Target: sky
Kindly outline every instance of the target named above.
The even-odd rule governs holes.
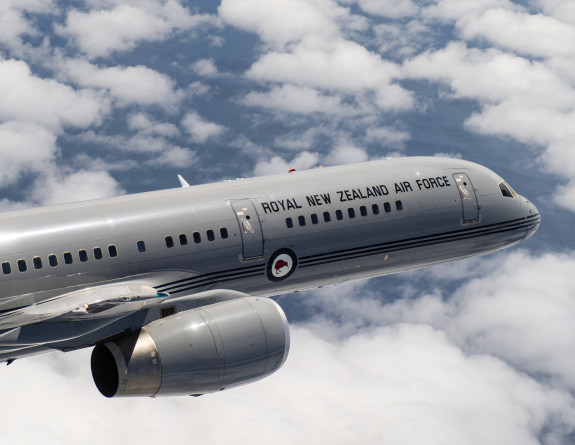
[[[291,325],[291,350],[285,365],[271,377],[247,386],[199,398],[105,399],[97,391],[90,376],[89,350],[31,357],[0,369],[0,425],[3,443],[20,444],[183,442],[222,444],[231,442],[289,444],[575,444],[575,250],[575,70],[575,5],[572,0],[232,0],[191,2],[179,0],[1,0],[0,11],[0,211],[176,187],[178,173],[194,184],[400,156],[452,156],[480,163],[496,171],[540,209],[543,223],[531,240],[498,254],[396,275],[341,284],[279,297]]]

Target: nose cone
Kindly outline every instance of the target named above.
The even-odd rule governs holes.
[[[524,201],[523,206],[524,210],[525,220],[526,235],[524,239],[528,238],[534,234],[540,225],[541,219],[539,212],[535,205],[528,200],[523,198]]]

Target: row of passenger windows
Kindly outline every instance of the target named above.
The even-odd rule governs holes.
[[[179,243],[182,247],[190,243],[186,234],[181,234],[178,237]],[[194,243],[198,244],[202,242],[202,234],[199,232],[192,232],[192,238]],[[165,239],[166,247],[171,248],[175,246],[175,242],[173,236],[166,236]],[[206,230],[206,239],[209,241],[213,241],[216,239],[215,232],[212,230]],[[227,228],[220,228],[219,231],[221,239],[227,239],[229,236]],[[138,241],[138,252],[145,252],[146,249],[144,241]]]
[[[39,270],[44,267],[43,259],[41,257],[37,256],[32,258],[32,265],[34,269]],[[28,269],[28,262],[24,259],[19,259],[17,262],[17,268],[19,272],[26,272]],[[57,267],[59,263],[59,257],[55,254],[50,254],[47,259],[50,267]],[[64,252],[62,256],[64,263],[68,265],[73,264],[74,260],[72,252]],[[101,247],[95,247],[93,250],[93,255],[96,260],[100,260],[105,256]],[[3,274],[8,275],[12,273],[12,267],[10,262],[3,262],[1,266]],[[82,262],[87,262],[89,258],[87,250],[82,249],[78,251],[78,259]],[[109,257],[118,257],[118,252],[117,247],[114,245],[109,245],[107,249]]]
[[[37,270],[43,269],[44,265],[43,259],[36,255],[32,260],[32,267]],[[50,254],[47,258],[49,266],[53,268],[59,266],[59,257],[55,254]],[[26,272],[29,267],[26,259],[19,259],[16,264],[19,272]],[[90,258],[87,250],[82,249],[78,251],[78,258],[80,262],[87,262]],[[72,252],[64,252],[62,256],[64,263],[68,265],[73,264],[74,258]],[[95,247],[93,250],[93,258],[100,261],[105,255],[101,247]],[[2,262],[1,268],[4,275],[8,275],[12,273],[12,266],[10,262]],[[109,245],[107,248],[108,255],[113,258],[118,256],[118,248],[114,245]],[[198,244],[202,242],[202,235],[198,232],[193,232],[192,237],[194,243]],[[186,234],[180,234],[178,238],[181,246],[188,245],[188,239]],[[214,241],[216,237],[213,230],[206,230],[206,239],[209,241]],[[146,243],[141,240],[137,242],[137,249],[141,253],[146,251]],[[172,236],[166,236],[165,241],[168,248],[174,247],[175,244]],[[227,228],[220,228],[219,232],[222,239],[227,239],[229,236]]]
[[[327,223],[332,220],[332,214],[328,211],[322,212],[323,221]],[[381,210],[379,204],[373,204],[371,207],[371,211],[373,215],[378,215]],[[347,209],[347,214],[350,219],[356,218],[356,209],[351,207]],[[368,216],[368,207],[364,206],[359,206],[359,214],[362,216]],[[392,205],[388,202],[383,203],[383,211],[389,214],[392,210]],[[339,209],[335,211],[335,216],[336,220],[343,220],[344,214],[342,210]],[[311,222],[315,225],[319,223],[319,215],[314,213],[310,215]],[[298,217],[298,224],[302,227],[306,225],[306,218],[303,214]],[[395,201],[395,208],[398,212],[403,210],[403,204],[401,200]],[[293,218],[289,217],[285,220],[287,228],[293,228],[294,226]]]

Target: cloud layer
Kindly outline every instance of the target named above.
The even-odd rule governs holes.
[[[20,401],[0,408],[4,421],[16,426],[29,406],[43,413],[24,439],[19,428],[9,428],[7,438],[22,443],[33,443],[43,436],[45,444],[66,440],[73,431],[66,424],[81,427],[88,442],[129,440],[128,432],[152,439],[176,440],[193,434],[196,439],[216,444],[228,442],[230,438],[255,443],[351,443],[390,443],[437,444],[441,443],[548,444],[569,443],[575,428],[575,398],[564,389],[573,387],[574,370],[568,351],[573,350],[575,308],[567,298],[571,286],[563,271],[574,267],[574,258],[532,257],[523,252],[473,263],[474,279],[448,296],[418,295],[391,303],[377,300],[377,294],[365,288],[366,281],[309,292],[304,299],[322,307],[321,315],[312,321],[292,325],[292,345],[288,361],[278,373],[256,384],[200,398],[132,399],[108,400],[101,397],[90,380],[88,351],[28,359],[3,369],[2,390],[4,397]],[[556,268],[559,291],[543,301],[538,284],[533,278],[533,270],[548,270],[549,263]],[[419,272],[443,280],[443,271]],[[53,405],[64,394],[69,403]],[[84,406],[84,410],[72,410],[70,406]],[[158,429],[158,420],[165,428]]]
[[[524,4],[505,0],[435,0],[424,2],[385,0],[239,0],[191,5],[179,0],[92,0],[69,2],[7,0],[0,5],[0,209],[4,210],[179,186],[175,174],[182,173],[192,184],[245,176],[260,175],[394,156],[447,154],[483,163],[500,173],[543,211],[543,226],[525,245],[526,250],[376,280],[356,282],[284,297],[280,300],[293,322],[293,345],[286,366],[272,377],[252,386],[197,399],[107,400],[100,397],[89,378],[89,351],[30,358],[1,369],[3,436],[10,443],[63,443],[74,437],[88,443],[153,440],[263,443],[442,443],[569,444],[575,440],[574,306],[571,273],[574,267],[572,213],[575,209],[575,37],[575,9],[571,0],[539,0]]]

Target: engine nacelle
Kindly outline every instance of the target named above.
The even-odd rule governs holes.
[[[255,381],[270,375],[282,366],[288,354],[290,341],[288,324],[284,313],[278,304],[268,298],[244,297],[178,313],[151,323],[138,331],[118,340],[95,346],[92,354],[91,363],[94,382],[105,397],[178,395],[198,395],[214,392]]]

